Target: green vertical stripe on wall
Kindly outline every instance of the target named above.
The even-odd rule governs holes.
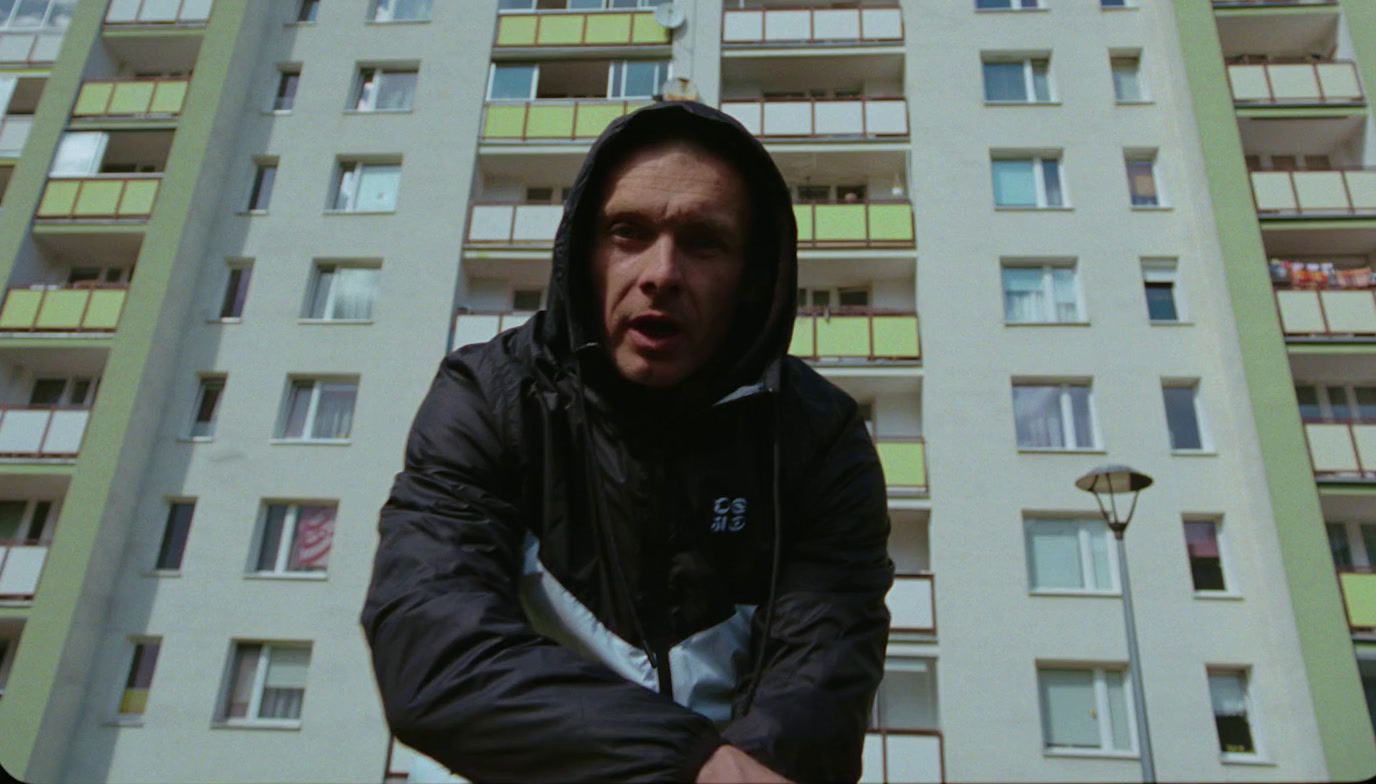
[[[1298,414],[1291,373],[1266,267],[1266,255],[1255,210],[1211,3],[1206,0],[1175,0],[1177,19],[1197,119],[1222,252],[1225,275],[1239,335],[1241,353],[1274,516],[1306,674],[1330,779],[1361,780],[1376,774],[1376,747],[1324,531],[1322,514]],[[1358,50],[1368,68],[1376,50]]]

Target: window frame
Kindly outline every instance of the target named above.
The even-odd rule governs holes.
[[[164,521],[162,535],[159,540],[157,552],[154,558],[152,573],[160,575],[181,574],[190,532],[195,520],[196,499],[176,497],[166,499],[167,511]],[[165,554],[173,551],[169,544],[178,540],[174,535],[174,525],[178,523],[177,512],[180,507],[190,507],[184,526],[185,530],[180,536],[180,545],[176,550],[176,566],[162,566]]]
[[[1135,691],[1132,685],[1132,671],[1127,665],[1047,661],[1038,661],[1036,667],[1039,711],[1042,728],[1042,750],[1044,756],[1081,756],[1135,758],[1140,756],[1136,723]],[[1057,746],[1049,744],[1050,712],[1046,699],[1042,673],[1049,670],[1065,670],[1089,671],[1093,676],[1095,720],[1099,734],[1100,745],[1095,747]],[[1121,674],[1126,723],[1125,734],[1128,741],[1127,749],[1113,747],[1112,713],[1107,675],[1110,671]]]
[[[1008,54],[993,52],[982,53],[981,64],[981,73],[983,84],[984,104],[992,106],[1053,105],[1061,103],[1051,69],[1051,53],[1042,53],[1027,55]],[[988,75],[983,66],[992,65],[1014,65],[1021,65],[1024,95],[1023,99],[996,99],[989,96]],[[1047,98],[1038,98],[1036,89],[1037,66],[1040,62],[1044,69],[1042,75],[1045,83]]]
[[[419,23],[427,23],[433,21],[433,0],[419,0],[426,3],[425,17],[413,17],[397,18],[393,16],[386,18],[379,18],[379,14],[384,7],[394,9],[395,4],[405,0],[372,0],[369,4],[367,22],[376,24]],[[394,10],[389,10],[389,14],[394,13]]]
[[[1013,413],[1016,449],[1021,452],[1048,452],[1052,453],[1097,452],[1105,451],[1097,419],[1096,397],[1092,381],[1021,379],[1015,378],[1012,384],[1014,401],[1013,406]],[[1053,387],[1059,389],[1058,398],[1060,413],[1062,420],[1062,439],[1067,443],[1078,443],[1074,428],[1073,404],[1069,391],[1073,387],[1084,387],[1086,391],[1086,400],[1090,432],[1090,445],[1059,447],[1025,446],[1017,442],[1017,407],[1016,400],[1018,387]]]
[[[528,102],[536,100],[540,78],[540,62],[493,62],[489,67],[488,81],[484,96],[485,102],[506,101]],[[493,97],[496,73],[499,68],[532,68],[527,97]]]
[[[1050,0],[1008,0],[1010,6],[1006,7],[980,7],[979,0],[975,0],[975,11],[978,13],[1020,11],[1035,11],[1048,10],[1046,4]]]
[[[264,499],[259,506],[258,520],[255,526],[254,540],[245,577],[290,579],[321,580],[327,579],[329,571],[328,553],[325,566],[318,569],[289,569],[292,552],[296,545],[302,508],[327,508],[331,510],[330,537],[330,548],[332,552],[338,521],[338,502],[334,500],[317,501],[293,499]],[[281,526],[271,569],[258,568],[263,557],[269,520],[274,507],[285,507]]]
[[[254,171],[245,213],[255,215],[268,213],[279,167],[279,160],[274,157],[260,157],[254,159]]]
[[[1131,208],[1135,210],[1157,210],[1170,209],[1171,205],[1163,181],[1159,154],[1156,150],[1147,151],[1143,150],[1137,151],[1127,150],[1124,154],[1124,169],[1127,181]],[[1135,192],[1133,165],[1144,165],[1148,167],[1154,193],[1155,202],[1150,204],[1136,202],[1140,198]]]
[[[402,162],[400,158],[393,160],[349,158],[340,158],[336,165],[336,175],[329,205],[325,212],[329,214],[396,214],[401,184]],[[362,210],[357,208],[359,188],[368,167],[395,167],[397,171],[396,187],[392,194],[390,207],[386,209],[374,209]],[[345,206],[339,206],[341,197],[345,198]]]
[[[47,31],[55,29],[66,29],[67,25],[57,26],[52,23],[54,10],[60,7],[68,8],[67,19],[70,20],[75,10],[77,0],[47,0],[41,22],[37,25],[25,26],[17,26],[13,24],[21,4],[20,0],[16,0],[9,13],[0,22],[0,32],[6,32],[21,33],[37,31]]]
[[[991,184],[996,162],[1030,162],[1033,175],[1033,188],[1036,199],[1036,204],[998,204],[998,189],[991,186],[995,211],[1068,210],[1073,208],[1068,189],[1063,156],[1059,154],[1022,154],[1011,152],[991,154]],[[1045,168],[1048,162],[1054,162],[1060,194],[1060,203],[1054,205],[1050,201],[1047,186]]]
[[[1110,76],[1116,104],[1128,105],[1153,103],[1153,100],[1147,85],[1143,69],[1143,56],[1141,52],[1117,52],[1109,51]],[[1133,73],[1138,95],[1136,98],[1124,98],[1120,93],[1117,67],[1121,63],[1130,63],[1134,66]]]
[[[1201,400],[1202,383],[1200,379],[1166,378],[1161,381],[1163,401],[1167,426],[1168,444],[1173,455],[1186,454],[1213,454],[1215,449]],[[1170,419],[1170,409],[1166,402],[1166,389],[1190,389],[1192,405],[1200,447],[1178,447],[1174,445],[1173,430]]]
[[[381,268],[380,263],[370,261],[323,259],[316,259],[312,266],[310,279],[308,283],[305,300],[299,321],[304,323],[321,324],[367,324],[374,323]],[[338,289],[339,272],[341,269],[373,271],[374,275],[368,303],[368,316],[360,318],[349,318],[337,317],[333,315]],[[325,301],[321,306],[323,315],[317,316],[313,315],[319,290],[320,280],[328,267],[331,273],[329,288],[325,294]]]
[[[226,262],[227,275],[225,281],[218,315],[210,320],[229,323],[238,323],[242,321],[242,316],[251,285],[253,264],[252,260],[243,259],[239,260],[230,260]],[[237,313],[233,315],[226,315],[232,304],[237,306]],[[237,272],[239,276],[237,286],[235,276]]]
[[[533,313],[545,308],[547,303],[547,289],[544,287],[530,286],[512,286],[508,300],[511,304],[511,312],[516,313]],[[523,293],[528,294],[533,292],[538,292],[539,298],[539,306],[533,310],[521,308],[517,307],[517,296]]]
[[[1229,752],[1222,749],[1222,738],[1218,738],[1219,749],[1218,753],[1220,762],[1254,762],[1266,760],[1264,737],[1259,728],[1257,705],[1254,693],[1254,678],[1251,666],[1213,665],[1206,665],[1206,685],[1210,706],[1210,714],[1214,717],[1216,734],[1218,715],[1213,709],[1213,699],[1212,678],[1216,676],[1235,676],[1240,678],[1245,709],[1245,717],[1252,743],[1253,750],[1248,752]]]
[[[1085,325],[1089,323],[1083,288],[1077,261],[1073,259],[1018,259],[1006,258],[1000,260],[1000,284],[1004,307],[1004,326],[1051,325]],[[1009,318],[1007,298],[1009,293],[1006,272],[1015,269],[1032,269],[1041,271],[1041,288],[1042,320],[1015,321]],[[1054,270],[1070,270],[1072,277],[1072,290],[1076,312],[1075,318],[1063,320],[1058,317]]]
[[[361,63],[356,67],[350,103],[346,106],[346,113],[369,114],[401,114],[414,112],[414,101],[419,88],[419,65],[415,63]],[[406,105],[399,108],[377,108],[377,102],[389,74],[407,74],[413,77],[412,86]],[[376,85],[369,96],[368,105],[364,106],[365,88],[369,83],[369,73]]]
[[[608,100],[637,100],[651,98],[658,94],[661,87],[669,80],[673,78],[673,59],[629,59],[614,60],[609,63],[606,94]],[[656,75],[662,70],[664,75],[662,79],[656,79],[650,95],[626,94],[627,80],[626,72],[631,65],[654,64]],[[615,89],[618,84],[620,89]],[[538,69],[536,76],[538,81]]]
[[[1025,513],[1023,517],[1024,542],[1028,592],[1032,596],[1118,596],[1122,593],[1120,568],[1113,534],[1101,519],[1095,518],[1035,513]],[[1051,524],[1064,523],[1075,526],[1080,573],[1081,587],[1039,587],[1034,584],[1033,555],[1034,528],[1039,524]],[[1101,532],[1103,539],[1109,587],[1089,587],[1098,580],[1095,573],[1093,537]]]
[[[291,114],[294,110],[294,104],[299,91],[302,72],[302,67],[300,63],[285,63],[278,66],[275,72],[278,76],[277,83],[269,104],[268,111],[277,114]],[[289,91],[287,88],[291,79],[295,80],[291,85]],[[283,106],[284,99],[288,105]]]
[[[279,422],[273,442],[296,444],[302,443],[345,444],[351,443],[353,432],[353,415],[357,409],[357,398],[359,387],[358,377],[329,375],[323,376],[293,376],[288,377],[286,393],[283,397]],[[313,431],[318,413],[320,397],[325,386],[352,386],[354,394],[354,407],[351,413],[349,434],[341,437],[314,437],[307,434]],[[293,394],[298,385],[307,383],[311,385],[311,391],[302,427],[302,435],[297,437],[287,435]]]
[[[1358,394],[1358,389],[1376,390],[1376,384],[1356,384],[1345,382],[1308,381],[1296,383],[1297,393],[1299,387],[1306,387],[1313,390],[1320,415],[1319,419],[1305,419],[1301,413],[1301,421],[1306,424],[1313,423],[1376,423],[1376,419],[1369,420],[1361,417],[1361,406]],[[1346,400],[1341,403],[1353,416],[1345,419],[1336,417],[1334,413],[1335,406],[1331,394],[1334,389],[1341,390]]]
[[[1332,526],[1341,528],[1351,563],[1347,565],[1340,565],[1334,562],[1335,571],[1369,571],[1376,567],[1376,551],[1368,547],[1366,538],[1362,534],[1363,527],[1372,529],[1372,540],[1376,542],[1376,521],[1348,520],[1344,521],[1325,521],[1325,533],[1331,535]]]
[[[42,545],[51,543],[60,508],[58,499],[39,497],[29,497],[25,498],[4,498],[0,501],[11,503],[22,503],[24,507],[20,514],[18,534],[27,534],[12,540],[0,540],[0,541],[29,542]],[[40,518],[39,508],[44,505],[47,507]]]
[[[1186,546],[1186,561],[1191,573],[1190,579],[1193,594],[1197,598],[1240,598],[1241,594],[1236,587],[1236,582],[1230,567],[1230,558],[1222,515],[1199,515],[1185,514],[1182,519],[1182,537]],[[1213,526],[1214,538],[1218,553],[1219,570],[1224,587],[1220,589],[1200,589],[1195,584],[1193,573],[1193,557],[1189,552],[1189,544],[1186,529],[1190,524],[1208,524]]]
[[[1182,294],[1181,278],[1178,259],[1162,257],[1144,257],[1139,260],[1142,273],[1144,301],[1149,324],[1154,325],[1187,324],[1191,323],[1186,302]],[[1147,293],[1152,284],[1166,284],[1170,286],[1172,304],[1175,310],[1176,319],[1154,319],[1151,314],[1151,300]]]
[[[223,686],[214,716],[213,727],[242,727],[296,729],[302,726],[302,719],[264,718],[257,715],[261,712],[263,692],[266,687],[267,673],[271,663],[272,653],[275,649],[305,649],[307,653],[307,673],[314,653],[314,645],[308,641],[299,641],[233,639],[230,645]],[[235,664],[241,647],[257,646],[259,650],[250,695],[245,717],[233,717],[229,715],[238,674]],[[302,710],[304,715],[304,695],[308,688],[302,688]]]
[[[146,703],[150,695],[161,650],[162,638],[150,636],[135,636],[127,639],[131,646],[126,652],[123,685],[119,692],[114,708],[112,721],[117,724],[138,726],[143,724],[146,711]],[[141,649],[151,646],[152,650],[147,685],[139,687],[132,684],[137,675]],[[129,699],[131,691],[143,690],[143,709],[135,713],[124,713],[125,702]]]
[[[185,438],[192,441],[205,442],[214,440],[219,411],[227,385],[227,373],[205,373],[198,375],[198,386],[186,432]],[[197,428],[201,425],[200,414],[207,392],[218,383],[218,388],[213,390],[218,394],[212,405],[209,421],[205,423],[209,432],[197,432]]]

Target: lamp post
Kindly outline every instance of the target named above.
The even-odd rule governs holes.
[[[1143,781],[1150,783],[1155,782],[1155,776],[1136,633],[1127,560],[1125,552],[1124,533],[1134,513],[1140,491],[1153,484],[1152,478],[1125,465],[1105,465],[1094,469],[1075,481],[1076,487],[1094,495],[1102,516],[1115,536],[1122,584],[1124,613]],[[1115,495],[1132,493],[1132,501],[1125,518],[1119,519]],[[1105,494],[1108,498],[1107,509],[1104,500]]]

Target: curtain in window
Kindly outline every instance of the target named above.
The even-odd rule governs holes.
[[[1032,160],[997,160],[992,162],[993,182],[996,206],[1020,206],[1033,207],[1037,205],[1036,191]]]
[[[1062,322],[1077,321],[1081,319],[1078,311],[1078,300],[1075,288],[1075,270],[1068,267],[1052,267],[1051,272],[1055,304],[1056,320]]]
[[[259,718],[300,719],[310,653],[308,648],[272,648],[259,711]]]
[[[1214,523],[1205,522],[1186,522],[1185,527],[1187,550],[1190,558],[1219,558],[1219,551]]]
[[[321,386],[311,438],[347,438],[350,433],[356,390],[353,384],[335,384],[325,383]]]
[[[1045,310],[1043,303],[1043,272],[1040,268],[1008,267],[1003,270],[1005,317],[1009,323],[1029,323],[1046,321]]]
[[[1029,524],[1029,572],[1033,589],[1084,589],[1080,552],[1078,527],[1074,522],[1062,521],[1038,520]]]
[[[1158,204],[1158,196],[1153,172],[1154,166],[1151,161],[1128,161],[1127,168],[1133,206],[1153,206]]]
[[[1035,101],[1051,101],[1050,91],[1048,63],[1044,61],[1032,61],[1031,66],[1034,95]]]
[[[363,167],[359,179],[354,209],[360,211],[386,211],[394,209],[400,174],[400,165],[368,165]]]
[[[233,679],[226,707],[226,718],[248,718],[247,714],[252,698],[252,693],[261,649],[260,645],[241,645],[236,648],[233,669]]]
[[[1040,682],[1045,742],[1047,746],[1097,748],[1101,745],[1097,720],[1095,716],[1096,707],[1093,670],[1045,669],[1040,672]]]
[[[1125,673],[1121,671],[1105,671],[1113,747],[1119,750],[1129,750],[1132,744],[1129,734],[1128,716],[1125,683]]]
[[[989,101],[1025,101],[1027,97],[1023,63],[1019,62],[1002,63],[996,62],[986,62],[984,66],[985,98]]]
[[[1208,678],[1213,709],[1215,716],[1246,716],[1245,688],[1240,675],[1233,673],[1210,674]]]
[[[288,567],[288,571],[323,571],[327,568],[335,522],[335,509],[331,507],[299,507],[293,545],[291,550]]]
[[[359,96],[355,106],[355,110],[366,111],[373,107],[374,95],[376,91],[380,72],[374,68],[362,72]]]
[[[378,273],[377,269],[359,268],[339,268],[334,273],[334,290],[333,313],[328,317],[343,320],[365,320],[371,318],[371,312]]]
[[[1048,386],[1019,386],[1014,388],[1014,409],[1018,443],[1019,447],[1042,448],[1065,448],[1063,424],[1061,414],[1059,388]]]
[[[282,438],[304,438],[306,420],[314,382],[303,382],[299,381],[292,384]]]
[[[1092,448],[1095,444],[1089,405],[1089,388],[1085,386],[1069,386],[1066,391],[1070,400],[1074,426],[1075,446],[1079,448]]]
[[[375,109],[380,110],[402,110],[411,108],[417,75],[413,72],[402,72],[394,71],[381,74],[381,84],[377,97]]]

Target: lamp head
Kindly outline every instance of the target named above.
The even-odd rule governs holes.
[[[1076,488],[1092,493],[1106,522],[1117,538],[1121,538],[1132,517],[1140,491],[1150,486],[1153,482],[1151,477],[1125,465],[1110,464],[1095,468],[1075,481]],[[1126,518],[1119,520],[1114,495],[1132,493],[1133,497]],[[1108,496],[1109,506],[1105,507],[1104,496]]]

